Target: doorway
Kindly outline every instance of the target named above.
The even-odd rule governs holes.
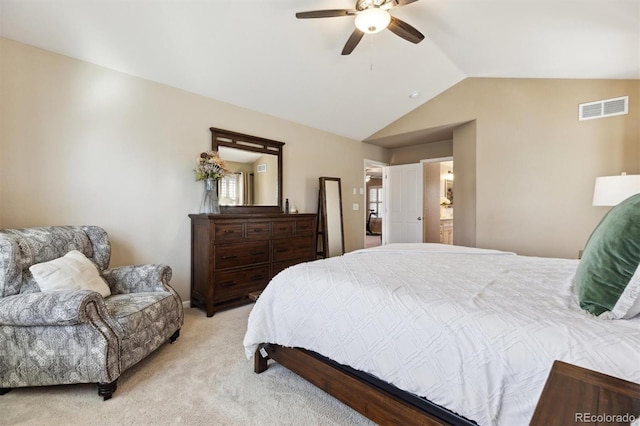
[[[365,159],[364,170],[365,206],[364,210],[365,214],[364,245],[365,248],[375,247],[382,244],[382,222],[384,215],[383,205],[384,195],[382,179],[383,168],[387,164]]]
[[[429,243],[434,243],[453,244],[454,183],[453,160],[451,157],[434,159],[422,161],[424,169],[424,197],[423,214],[424,220],[423,237],[423,241]]]
[[[399,241],[406,242],[412,241],[453,244],[453,222],[454,188],[453,157],[440,157],[442,158],[426,159],[415,165],[420,169],[419,178],[422,183],[415,187],[421,191],[420,197],[416,194],[409,197],[421,206],[421,212],[413,212],[422,222],[420,226],[407,232],[397,232],[395,237],[385,210],[391,207],[390,196],[394,197],[391,192],[384,193],[389,185],[389,179],[383,179],[385,170],[395,169],[412,168],[412,165],[387,167],[382,163],[372,162],[365,160],[364,174],[365,178],[365,229],[364,236],[366,248]],[[412,209],[402,206],[402,193],[408,194],[409,188],[416,185],[409,185],[410,180],[401,178],[392,180],[400,182],[401,190],[396,191],[400,197],[395,203],[400,210],[412,213]],[[383,223],[386,219],[387,237],[385,239]],[[411,235],[420,239],[416,240],[406,236]]]

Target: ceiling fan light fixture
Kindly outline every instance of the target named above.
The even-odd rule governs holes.
[[[379,32],[387,28],[391,20],[390,14],[385,10],[378,8],[369,8],[358,13],[355,18],[355,25],[362,32],[371,34]]]

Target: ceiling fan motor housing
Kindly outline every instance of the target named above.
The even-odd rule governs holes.
[[[391,8],[395,5],[395,0],[357,0],[355,9],[360,12],[367,9],[374,8],[379,8],[387,10]]]

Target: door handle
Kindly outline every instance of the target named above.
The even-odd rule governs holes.
[[[422,217],[418,217],[417,220],[420,221],[422,220]]]

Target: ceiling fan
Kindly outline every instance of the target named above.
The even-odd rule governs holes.
[[[356,0],[355,9],[336,9],[301,12],[296,13],[297,19],[321,18],[347,16],[351,16],[355,15],[355,23],[356,27],[347,41],[342,51],[342,55],[348,55],[353,51],[360,41],[365,33],[372,34],[387,28],[395,34],[404,39],[416,44],[424,39],[424,35],[412,26],[405,22],[390,15],[388,10],[392,8],[406,5],[419,0]]]

